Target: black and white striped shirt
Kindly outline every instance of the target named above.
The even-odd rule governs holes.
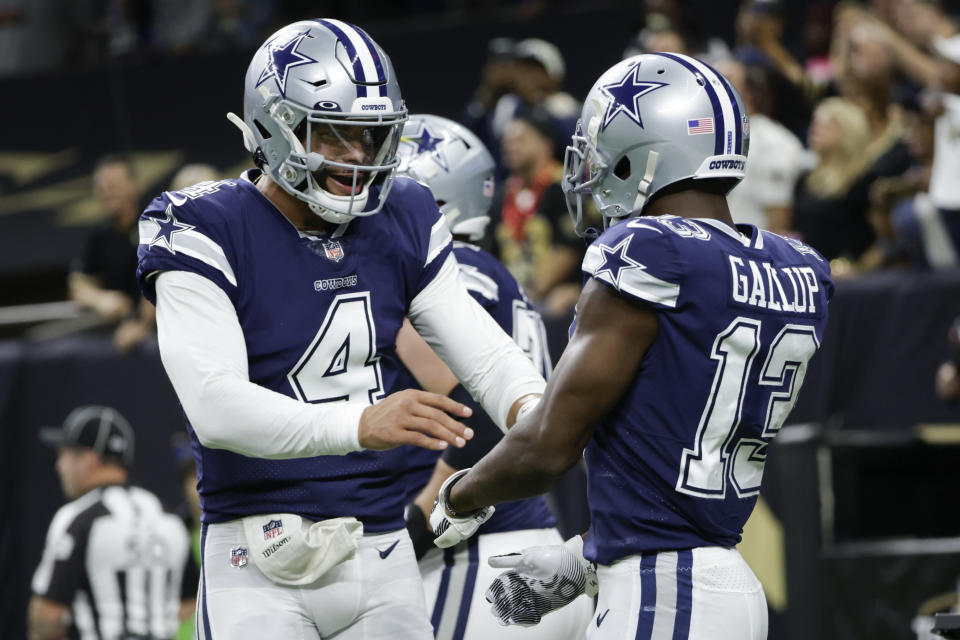
[[[189,547],[189,535],[183,522],[176,516],[165,512],[158,498],[146,490],[136,487],[114,485],[94,489],[62,507],[52,520],[42,558],[33,578],[32,587],[34,594],[71,607],[72,624],[67,637],[83,640],[105,640],[133,638],[173,638],[177,632],[179,607],[182,600],[194,597],[185,577],[195,573]]]

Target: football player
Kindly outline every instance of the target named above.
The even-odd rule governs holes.
[[[442,452],[423,449],[410,451],[411,467],[408,483],[411,502],[406,509],[407,522],[418,558],[435,637],[441,640],[505,637],[541,638],[553,640],[581,637],[592,613],[592,601],[585,596],[531,631],[498,626],[498,619],[489,614],[484,591],[499,572],[488,565],[487,558],[532,545],[563,542],[547,504],[541,497],[503,504],[472,540],[441,552],[434,547],[426,519],[441,484],[456,470],[470,466],[492,448],[503,434],[485,412],[471,398],[455,376],[408,324],[398,336],[397,352],[423,388],[449,396],[474,410],[467,423],[476,435],[464,448],[451,447]],[[494,159],[477,136],[458,123],[434,115],[411,115],[405,126],[398,151],[401,173],[428,185],[448,222],[454,238],[453,249],[467,290],[524,351],[545,378],[552,368],[542,320],[515,278],[492,255],[477,246],[487,228],[494,187]]]
[[[587,277],[572,336],[541,401],[473,469],[456,472],[444,484],[431,519],[441,547],[459,541],[487,517],[487,505],[526,497],[548,489],[586,451],[591,526],[581,545],[531,547],[499,563],[515,567],[498,578],[490,592],[503,616],[525,623],[562,605],[575,592],[559,588],[582,584],[595,562],[600,594],[590,638],[765,639],[768,615],[761,585],[735,548],[759,492],[767,448],[792,409],[809,361],[821,343],[833,287],[827,262],[809,246],[747,225],[734,225],[724,196],[744,175],[749,138],[748,120],[740,97],[725,79],[701,61],[680,54],[660,53],[632,57],[612,67],[599,78],[586,99],[579,128],[566,155],[564,186],[578,229],[584,197],[591,197],[604,216],[605,229],[589,248],[582,267]]]
[[[197,632],[203,638],[432,638],[419,573],[403,520],[405,457],[398,445],[411,444],[436,449],[462,445],[473,433],[447,414],[466,418],[471,410],[446,397],[413,389],[391,394],[400,368],[395,351],[396,334],[407,316],[501,428],[511,425],[522,405],[539,397],[545,383],[528,358],[468,294],[461,281],[447,225],[428,189],[408,178],[395,179],[397,145],[407,116],[390,58],[363,30],[335,19],[296,22],[275,32],[256,52],[246,74],[243,120],[230,113],[258,167],[236,179],[203,183],[153,199],[140,220],[139,277],[145,295],[157,305],[161,358],[189,421],[203,507],[202,566]]]

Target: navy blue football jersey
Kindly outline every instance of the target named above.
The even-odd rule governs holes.
[[[549,377],[552,367],[542,320],[520,285],[505,267],[491,254],[472,244],[454,241],[453,252],[460,266],[460,272],[468,292],[497,322],[503,330],[517,342],[545,379]],[[498,504],[494,514],[479,530],[478,534],[555,527],[556,522],[544,499],[537,498]],[[411,469],[408,478],[408,501],[413,499],[430,479],[436,460],[442,453],[415,447],[408,447],[408,461]],[[478,403],[466,398],[459,398],[474,409],[475,414],[484,410]],[[497,428],[488,418],[484,426],[489,429]],[[473,454],[478,458],[492,447],[488,447],[485,452],[478,451]],[[413,381],[412,374],[406,380]]]
[[[154,199],[141,216],[138,276],[145,296],[155,303],[152,273],[170,270],[192,271],[216,283],[234,304],[246,343],[251,382],[304,402],[316,403],[346,400],[373,403],[395,388],[400,365],[395,350],[396,336],[412,299],[434,278],[451,252],[452,238],[429,190],[410,179],[398,178],[383,209],[374,216],[356,219],[325,239],[300,233],[253,184],[258,172],[248,172],[239,179],[204,183]],[[315,520],[344,516],[357,517],[369,533],[403,528],[404,491],[390,488],[402,486],[406,465],[402,449],[381,452],[363,451],[346,455],[284,460],[259,459],[201,446],[191,428],[205,522],[222,522],[253,514],[276,512],[293,512]]]
[[[759,494],[767,446],[777,434],[795,402],[810,359],[820,345],[827,319],[827,304],[833,292],[828,263],[809,246],[747,225],[730,226],[715,220],[662,216],[629,219],[606,230],[589,248],[583,263],[584,274],[614,289],[621,296],[656,310],[660,329],[617,407],[600,421],[586,450],[591,524],[585,547],[586,557],[604,565],[633,554],[708,546],[734,547]]]

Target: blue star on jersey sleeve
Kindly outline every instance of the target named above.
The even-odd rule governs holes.
[[[173,205],[172,203],[167,206],[164,216],[153,218],[157,226],[157,229],[154,236],[148,243],[151,247],[159,244],[172,253],[176,253],[174,246],[174,234],[192,229],[195,226],[182,223],[178,221],[172,211]]]
[[[648,224],[638,219],[616,225],[607,230],[589,247],[582,266],[583,271],[588,275],[612,287],[626,297],[658,308],[671,309],[676,308],[680,292],[679,277],[675,252],[671,239],[655,224]]]
[[[191,271],[209,279],[217,284],[233,299],[236,294],[237,280],[234,262],[230,256],[234,255],[233,242],[221,218],[222,205],[218,197],[229,196],[233,188],[221,191],[226,181],[215,183],[202,183],[181,192],[165,193],[154,199],[141,216],[139,223],[140,238],[137,274],[144,296],[155,304],[154,274],[165,271]]]

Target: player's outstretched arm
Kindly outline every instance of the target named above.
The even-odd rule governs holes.
[[[458,512],[468,512],[483,506],[537,495],[549,489],[581,456],[596,422],[613,408],[632,381],[636,370],[658,332],[657,315],[650,309],[626,300],[604,284],[591,279],[585,287],[578,304],[577,327],[547,386],[542,402],[509,431],[499,444],[452,487],[448,496],[450,506]]]
[[[157,278],[157,319],[161,358],[175,391],[201,443],[210,448],[225,449],[253,457],[280,459],[349,453],[363,448],[382,449],[408,444],[443,450],[449,443],[459,447],[473,433],[446,414],[467,417],[471,409],[444,396],[411,390],[392,394],[373,407],[364,402],[304,403],[249,381],[246,347],[242,329],[230,299],[216,284],[199,275],[186,272],[164,272]]]
[[[530,360],[513,340],[471,296],[463,285],[455,258],[450,256],[434,279],[411,302],[408,315],[415,329],[448,366],[455,376],[481,405],[500,428],[504,430],[512,424],[511,420],[525,397],[542,393],[545,382]]]

